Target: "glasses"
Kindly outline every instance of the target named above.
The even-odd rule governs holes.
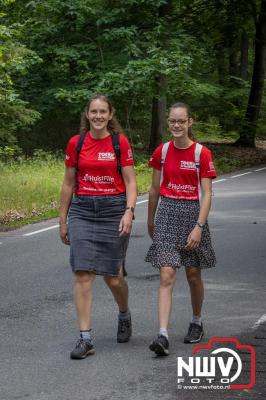
[[[176,124],[181,125],[185,125],[185,124],[188,120],[189,119],[183,120],[179,119],[181,120],[169,119],[168,118],[168,122],[170,126],[175,126]]]

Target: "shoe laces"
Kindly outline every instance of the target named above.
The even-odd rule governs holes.
[[[202,327],[199,325],[195,323],[192,323],[191,325],[191,329],[190,333],[192,336],[197,335],[201,332]]]
[[[77,341],[76,346],[76,347],[80,348],[84,348],[87,344],[88,345],[92,343],[88,340],[86,341],[85,339],[81,338]]]
[[[168,340],[166,336],[162,335],[158,335],[157,341],[162,342],[164,346],[167,346]]]
[[[125,332],[126,328],[129,328],[130,326],[130,320],[128,319],[119,319],[119,331],[121,332]]]

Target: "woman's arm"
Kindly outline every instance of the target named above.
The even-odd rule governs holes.
[[[148,218],[147,222],[148,228],[148,232],[150,237],[153,238],[154,226],[154,220],[157,207],[160,194],[160,183],[161,171],[157,170],[158,169],[153,169],[152,183],[151,186],[149,193],[148,210]]]
[[[208,178],[202,178],[201,181],[201,185],[202,195],[200,211],[198,219],[199,224],[205,224],[207,220],[211,206],[212,194],[212,179]]]
[[[134,168],[133,166],[126,166],[121,169],[123,179],[125,184],[126,190],[126,195],[127,203],[126,207],[135,208],[137,196],[137,186]],[[119,228],[120,236],[129,234],[131,232],[132,226],[132,222],[134,215],[130,209],[126,209],[125,213],[120,222]]]
[[[208,178],[202,178],[201,181],[201,185],[202,195],[200,211],[197,223],[204,225],[206,223],[211,206],[212,188],[212,179]],[[199,246],[201,239],[202,232],[202,228],[198,225],[196,225],[194,229],[193,229],[188,237],[187,242],[186,248],[187,250],[191,250],[196,248]]]
[[[69,244],[68,234],[67,227],[67,217],[70,205],[72,200],[73,194],[73,190],[75,186],[75,168],[70,167],[66,167],[65,169],[65,173],[60,197],[60,215],[59,219],[60,231],[60,237],[63,243],[68,244]]]

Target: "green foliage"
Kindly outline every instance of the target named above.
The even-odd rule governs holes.
[[[49,217],[56,216],[58,212],[58,204],[60,188],[63,180],[64,168],[63,153],[59,159],[59,154],[54,154],[38,149],[32,157],[28,158],[23,155],[14,153],[16,149],[6,147],[5,152],[6,158],[5,163],[0,156],[0,165],[1,169],[0,182],[1,189],[0,196],[0,225],[8,223],[10,221],[17,223],[24,221],[32,222],[44,217]]]
[[[96,93],[108,94],[115,104],[118,116],[133,142],[142,145],[148,142],[151,122],[151,101],[158,92],[157,83],[158,76],[163,75],[167,82],[166,96],[168,104],[181,100],[189,103],[207,129],[211,118],[215,119],[222,130],[236,130],[243,117],[247,102],[251,69],[254,55],[252,47],[249,56],[249,81],[239,79],[240,39],[242,31],[246,31],[251,40],[254,36],[256,16],[256,2],[229,0],[177,0],[115,0],[111,2],[106,0],[45,0],[18,1],[6,0],[4,4],[3,23],[0,37],[4,37],[5,66],[0,55],[0,79],[6,88],[0,104],[5,116],[0,127],[0,145],[18,141],[23,148],[32,151],[35,147],[54,148],[63,148],[70,135],[76,133],[80,113],[90,96]],[[30,129],[24,129],[36,121],[41,115],[41,120]],[[171,5],[169,12],[163,15],[162,8]]]
[[[12,145],[6,146],[8,145],[1,147],[0,148],[0,162],[9,162],[15,159],[19,159],[17,158],[22,155],[22,150],[19,146],[15,145],[10,146]]]
[[[28,103],[22,99],[17,90],[14,83],[17,76],[25,76],[29,68],[40,61],[36,53],[28,49],[18,41],[18,32],[20,28],[20,24],[15,24],[8,27],[2,23],[0,26],[0,113],[1,117],[0,122],[0,146],[5,146],[16,143],[16,135],[17,130],[23,127],[32,125],[40,116],[40,114],[28,107]],[[13,3],[12,1],[5,1],[4,4],[7,5]],[[0,17],[0,21],[6,16],[3,12]]]
[[[215,117],[209,117],[207,121],[205,122],[195,122],[193,126],[193,130],[197,133],[197,137],[201,135],[205,135],[207,137],[215,136],[216,138],[222,135],[222,129],[218,119]]]

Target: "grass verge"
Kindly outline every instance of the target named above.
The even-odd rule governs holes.
[[[0,231],[14,229],[26,224],[31,223],[58,216],[58,200],[64,172],[63,161],[48,154],[46,158],[38,158],[7,163],[0,163],[2,172],[0,178]],[[218,175],[231,172],[243,168],[247,168],[256,165],[266,164],[266,148],[242,148],[233,146],[229,144],[206,143],[207,147],[211,149],[213,153],[214,162]],[[147,192],[150,186],[152,171],[147,166],[148,155],[137,155],[136,171],[139,194]]]

